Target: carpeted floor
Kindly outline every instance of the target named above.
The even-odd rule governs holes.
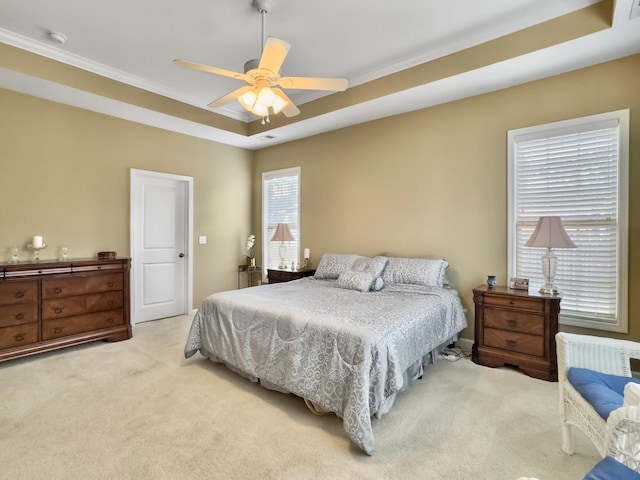
[[[0,478],[12,479],[402,479],[513,480],[521,476],[550,480],[580,479],[599,459],[594,448],[579,431],[574,433],[576,454],[570,457],[560,453],[557,384],[533,379],[515,370],[482,368],[465,358],[455,362],[443,360],[428,369],[425,377],[400,396],[391,412],[373,424],[377,452],[371,458],[353,446],[344,434],[340,418],[312,416],[300,398],[267,390],[198,355],[186,361],[182,354],[191,317],[177,317],[136,325],[132,340],[115,343],[99,342],[0,364]]]

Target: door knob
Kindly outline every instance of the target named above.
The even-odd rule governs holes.
[[[182,258],[186,255],[183,253],[179,253],[179,257]]]

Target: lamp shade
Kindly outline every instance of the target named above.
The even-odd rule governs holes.
[[[576,246],[566,232],[561,222],[560,216],[545,216],[540,217],[533,233],[524,246],[529,247],[564,248],[576,248]]]
[[[295,241],[286,223],[279,223],[273,236],[270,241]]]

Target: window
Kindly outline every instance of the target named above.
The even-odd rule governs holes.
[[[263,173],[262,181],[263,187],[263,221],[262,225],[263,241],[263,262],[266,276],[266,268],[277,269],[281,259],[281,252],[287,266],[291,266],[291,262],[299,263],[300,228],[299,217],[299,199],[300,167],[291,168]],[[295,241],[287,242],[270,242],[279,223],[286,223]]]
[[[540,216],[560,216],[565,229],[578,248],[572,249],[553,249],[559,259],[555,282],[562,296],[560,320],[562,324],[627,333],[628,146],[629,110],[613,112],[516,130],[508,132],[509,215],[508,222],[508,268],[510,276],[528,278],[533,289],[543,284],[541,261],[545,249],[523,247],[531,235]]]

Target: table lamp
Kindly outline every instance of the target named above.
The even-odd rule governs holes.
[[[544,295],[557,295],[559,290],[553,285],[557,267],[557,257],[551,248],[577,248],[566,232],[558,216],[544,216],[539,218],[536,228],[531,236],[524,246],[529,247],[543,247],[547,248],[547,252],[542,256],[542,268],[545,284],[540,288],[539,292]]]
[[[280,241],[281,243],[279,250],[280,258],[280,263],[278,267],[280,269],[286,269],[287,265],[285,261],[286,251],[286,246],[284,242],[295,241],[286,223],[279,223],[273,236],[270,241]]]

